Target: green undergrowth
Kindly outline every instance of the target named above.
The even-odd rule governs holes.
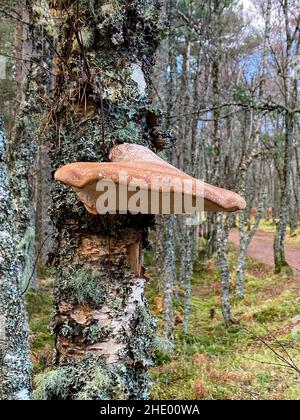
[[[176,325],[174,353],[170,356],[158,355],[158,366],[152,370],[151,374],[153,382],[152,399],[264,399],[300,399],[300,374],[291,369],[276,365],[284,363],[275,357],[274,350],[290,361],[289,356],[300,368],[300,340],[292,333],[296,317],[300,312],[300,283],[286,276],[277,276],[260,262],[249,260],[247,266],[245,299],[241,301],[234,298],[234,267],[236,259],[236,251],[232,248],[230,252],[230,265],[232,273],[232,304],[233,312],[238,324],[225,328],[223,323],[220,303],[219,282],[219,274],[212,260],[202,269],[198,268],[193,275],[193,295],[191,303],[191,317],[189,334],[183,335],[181,322]],[[147,294],[153,311],[160,320],[160,330],[163,317],[158,307],[160,293],[154,282],[148,286]],[[184,306],[184,298],[175,299],[175,310],[182,314]],[[215,317],[211,319],[211,310],[215,311]],[[155,275],[150,266],[151,275]]]
[[[248,260],[246,278],[246,291],[244,301],[234,299],[234,273],[237,251],[231,246],[229,263],[232,274],[232,307],[234,316],[238,323],[227,328],[224,327],[220,304],[219,273],[213,260],[202,266],[195,267],[193,278],[193,292],[189,333],[185,336],[182,332],[182,321],[184,309],[184,297],[182,291],[176,289],[174,295],[174,311],[176,323],[174,348],[162,337],[162,294],[158,285],[152,263],[153,257],[152,253],[147,253],[145,260],[148,275],[152,280],[147,284],[146,293],[152,311],[158,320],[158,337],[156,345],[156,367],[151,370],[153,399],[266,399],[300,399],[300,375],[293,370],[277,365],[284,363],[274,355],[274,350],[286,359],[290,358],[300,367],[300,282],[285,275],[274,275],[271,269],[254,260]],[[36,374],[51,366],[53,341],[49,328],[52,315],[52,284],[48,279],[42,287],[27,292],[27,305],[30,321],[32,356]],[[299,318],[299,331],[296,331],[297,314]]]
[[[27,310],[30,328],[30,339],[31,353],[34,370],[37,373],[47,368],[52,362],[54,341],[50,331],[50,326],[53,310],[53,283],[50,279],[40,281],[37,288],[31,289],[27,292],[26,297]]]

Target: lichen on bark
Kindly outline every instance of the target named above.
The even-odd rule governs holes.
[[[13,236],[13,226],[14,220],[13,215],[11,195],[9,189],[6,144],[5,138],[3,132],[3,122],[0,116],[0,223],[1,227],[0,238],[0,400],[25,400],[30,398],[31,388],[31,365],[29,356],[28,335],[28,329],[19,280],[20,276],[19,269],[15,259],[16,245]]]
[[[52,53],[42,39],[43,29],[38,25],[40,17],[29,0],[20,6],[24,13],[25,38],[23,42],[27,61],[24,86],[19,112],[14,122],[14,133],[9,142],[8,152],[9,164],[9,182],[12,195],[12,208],[14,212],[14,238],[19,247],[16,247],[16,257],[19,268],[20,280],[25,290],[28,280],[33,278],[32,274],[33,270],[36,251],[35,246],[35,214],[36,204],[35,200],[36,180],[36,154],[39,143],[40,120],[47,95],[50,87],[49,74],[51,65]]]
[[[155,323],[149,313],[144,296],[145,279],[141,251],[147,244],[148,229],[153,223],[153,216],[129,215],[117,215],[95,216],[88,214],[73,192],[63,185],[53,182],[52,189],[53,204],[50,213],[57,230],[56,245],[52,258],[56,271],[55,314],[52,325],[53,331],[56,336],[56,370],[41,377],[37,380],[36,399],[145,399],[148,395],[148,383],[147,370],[152,364],[152,351],[155,334]],[[47,119],[47,139],[54,171],[65,164],[77,161],[108,161],[108,150],[116,143],[130,142],[151,146],[156,124],[149,123],[148,114],[154,111],[147,97],[149,91],[155,52],[159,42],[161,27],[159,18],[160,4],[158,0],[104,1],[49,1],[50,11],[56,26],[52,32],[56,34],[54,69],[56,73],[56,84]]]

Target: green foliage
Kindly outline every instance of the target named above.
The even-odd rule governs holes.
[[[41,279],[45,279],[54,277],[53,276],[53,268],[50,268],[44,265],[38,265],[36,269],[36,273],[38,278]],[[51,288],[51,284],[47,286],[50,286]]]
[[[254,397],[260,399],[293,399],[300,391],[299,378],[291,371],[271,364],[278,362],[274,355],[256,336],[263,337],[272,348],[281,351],[276,340],[269,332],[270,330],[281,341],[295,362],[300,364],[300,348],[288,345],[292,337],[292,320],[295,315],[300,313],[298,291],[289,291],[289,284],[285,281],[285,289],[282,285],[283,279],[279,276],[275,276],[272,271],[259,262],[250,259],[247,264],[246,283],[246,298],[242,301],[233,301],[233,310],[241,324],[227,329],[223,325],[218,288],[219,279],[214,268],[209,267],[208,271],[196,271],[193,276],[193,290],[191,308],[190,334],[182,335],[182,325],[177,326],[175,334],[175,349],[169,357],[161,358],[158,353],[158,366],[151,371],[151,376],[154,383],[151,396],[154,399],[250,399]],[[229,264],[234,275],[234,263],[236,259],[236,251],[231,251]],[[209,310],[213,304],[216,308],[216,317],[212,321],[209,316]],[[152,298],[152,290],[157,290],[156,285],[152,284],[148,295]]]
[[[260,310],[254,313],[254,318],[257,322],[262,323],[268,324],[274,321],[283,321],[292,317],[300,313],[300,300],[298,299],[294,301],[291,308],[291,304],[290,299],[284,301],[280,304],[271,304],[266,308]]]

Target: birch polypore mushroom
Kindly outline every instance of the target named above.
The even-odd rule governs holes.
[[[109,155],[111,162],[105,163],[77,162],[63,166],[55,174],[55,179],[69,186],[74,190],[89,212],[95,214],[120,211],[147,214],[174,214],[193,213],[197,211],[223,211],[230,212],[244,209],[246,205],[245,200],[236,193],[205,183],[190,176],[161,159],[153,152],[142,146],[126,143],[112,148]]]
[[[190,213],[200,200],[200,210],[218,210],[233,211],[243,209],[246,203],[239,195],[207,184],[188,175],[164,161],[146,147],[130,144],[122,144],[112,148],[109,155],[110,162],[102,163],[78,162],[62,166],[55,174],[55,179],[71,187],[88,211],[82,227],[73,233],[74,243],[71,249],[70,262],[76,271],[59,283],[56,303],[57,309],[52,326],[56,336],[56,353],[59,364],[71,360],[76,361],[93,359],[104,361],[107,372],[115,372],[116,366],[126,367],[126,374],[132,383],[131,372],[134,368],[134,378],[144,374],[150,364],[154,326],[146,310],[143,292],[146,279],[142,265],[142,251],[147,241],[146,231],[153,221],[152,214],[163,213]],[[100,217],[103,209],[127,214],[108,214]],[[73,227],[73,218],[64,232],[68,233]],[[109,208],[104,206],[106,198],[112,200]],[[190,207],[185,207],[185,199],[189,203]],[[133,212],[142,214],[129,215]],[[164,208],[164,198],[167,204]]]

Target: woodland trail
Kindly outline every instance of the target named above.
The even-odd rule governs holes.
[[[258,231],[252,240],[248,249],[247,255],[260,261],[274,268],[273,247],[273,240],[275,234],[261,231]],[[287,245],[285,247],[286,257],[287,261],[292,269],[295,277],[300,278],[300,248],[295,246]],[[238,246],[239,244],[239,232],[235,229],[230,232],[229,240]]]

